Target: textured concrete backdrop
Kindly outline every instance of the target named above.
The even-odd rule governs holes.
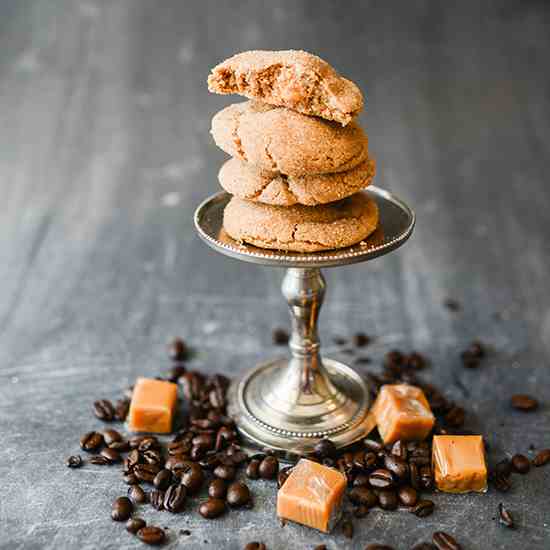
[[[0,453],[2,548],[130,548],[140,544],[109,518],[110,503],[126,490],[117,469],[88,466],[75,472],[62,464],[84,431],[101,426],[90,414],[93,398],[113,398],[139,374],[154,375],[167,368],[165,341],[178,333],[199,349],[195,367],[234,375],[279,352],[270,344],[270,328],[288,323],[280,288],[281,271],[247,265],[214,254],[194,236],[192,212],[199,201],[217,189],[216,173],[224,157],[209,137],[210,117],[232,99],[208,94],[205,81],[209,68],[233,52],[253,48],[302,48],[319,53],[368,92],[368,112],[362,115],[379,168],[376,184],[396,192],[417,210],[416,235],[402,250],[369,264],[326,271],[329,289],[320,325],[326,353],[349,361],[330,342],[332,336],[363,330],[377,338],[369,351],[375,373],[382,353],[394,347],[425,352],[434,362],[426,375],[468,408],[468,424],[488,436],[491,459],[550,445],[550,311],[549,274],[550,196],[547,171],[550,152],[550,6],[545,2],[499,2],[177,1],[1,1],[0,8]],[[436,496],[437,511],[424,521],[408,514],[375,512],[355,523],[356,535],[350,543],[339,534],[329,537],[291,524],[281,529],[272,511],[276,492],[268,482],[253,484],[256,506],[208,523],[194,510],[176,517],[146,509],[145,518],[171,528],[170,546],[239,549],[249,540],[262,539],[270,549],[310,549],[323,541],[330,548],[361,548],[370,542],[383,542],[405,550],[440,528],[455,534],[467,549],[549,549],[550,543],[548,500],[550,469],[541,468],[518,480],[508,495]],[[461,369],[459,351],[476,336],[494,349],[479,371]],[[509,394],[520,391],[532,393],[547,403],[531,416],[509,411]],[[514,512],[519,528],[505,531],[493,518],[501,500]],[[452,314],[441,305],[447,295],[463,303],[463,312]],[[191,537],[177,536],[178,529],[190,529]]]

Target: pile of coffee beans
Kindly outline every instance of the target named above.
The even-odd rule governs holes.
[[[118,497],[113,504],[110,517],[115,521],[125,522],[127,531],[148,545],[160,545],[167,540],[165,529],[148,524],[134,513],[139,507],[148,504],[157,510],[178,514],[195,507],[203,518],[210,520],[227,513],[232,509],[252,506],[252,493],[244,480],[276,480],[279,489],[293,470],[291,465],[280,469],[279,460],[269,450],[248,456],[241,447],[234,422],[226,413],[228,380],[223,374],[208,375],[187,369],[183,361],[189,357],[189,347],[179,338],[171,343],[168,353],[174,364],[167,375],[159,378],[178,384],[185,398],[180,430],[168,441],[152,435],[126,436],[113,428],[85,433],[80,439],[80,448],[89,455],[87,462],[102,466],[121,465],[122,480],[128,487],[126,495]],[[431,515],[436,504],[424,495],[433,491],[434,483],[431,461],[431,440],[412,442],[399,441],[385,446],[377,439],[369,437],[349,450],[339,451],[330,439],[319,440],[310,459],[337,469],[345,475],[348,483],[347,498],[351,506],[351,514],[343,518],[340,529],[347,538],[353,538],[353,520],[365,517],[374,506],[387,511],[402,510],[422,518]],[[407,354],[394,350],[385,355],[382,375],[367,374],[374,399],[383,384],[408,383],[422,388],[436,417],[435,435],[469,433],[463,429],[466,416],[463,408],[449,400],[435,386],[423,382],[418,373],[430,364],[420,353]],[[525,455],[517,454],[498,463],[491,471],[491,480],[499,491],[509,490],[511,473],[526,474],[534,466],[550,463],[550,448],[538,452],[532,463]],[[94,401],[92,410],[95,416],[106,423],[123,422],[128,414],[132,387],[114,404],[105,398]],[[460,545],[448,533],[436,532],[431,543],[418,544],[414,549],[461,549]],[[473,342],[462,356],[464,362],[473,363],[486,355],[480,342]],[[512,398],[512,405],[521,410],[532,411],[539,405],[523,395]],[[498,511],[499,522],[507,527],[514,525],[511,513],[501,504]],[[362,332],[352,337],[353,346],[360,348],[370,344],[371,338]],[[67,468],[79,468],[86,462],[79,454],[66,458]],[[288,333],[278,329],[273,335],[274,344],[288,343]],[[251,542],[245,546],[247,550],[267,550],[263,542]],[[370,544],[367,549],[392,549],[380,544]],[[200,499],[199,492],[207,487],[207,498]]]

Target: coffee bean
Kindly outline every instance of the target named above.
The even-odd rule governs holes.
[[[279,467],[279,463],[276,457],[272,456],[266,456],[259,465],[258,470],[260,477],[264,479],[272,479],[276,478],[278,473]]]
[[[293,469],[293,467],[292,466],[288,466],[283,468],[279,471],[277,478],[277,486],[279,490],[284,484],[291,473]]]
[[[125,521],[129,518],[131,514],[133,509],[133,505],[131,501],[126,497],[119,497],[113,502],[111,516],[114,521]]]
[[[85,434],[80,438],[80,447],[84,450],[88,452],[92,452],[98,449],[103,443],[103,437],[100,433],[91,431]]]
[[[353,345],[357,347],[364,347],[368,345],[370,343],[371,339],[368,335],[362,332],[358,332],[353,336],[352,341]]]
[[[67,458],[65,462],[66,466],[70,468],[79,468],[83,465],[83,461],[80,455],[72,455]]]
[[[462,363],[465,368],[472,369],[479,367],[480,363],[480,359],[474,355],[472,355],[467,349],[461,353],[460,358],[461,356]]]
[[[165,534],[164,530],[159,527],[155,526],[147,526],[140,529],[137,533],[138,538],[145,544],[154,545],[160,545],[164,542],[165,538]]]
[[[118,451],[119,453],[123,453],[129,451],[130,449],[128,441],[122,440],[120,441],[115,441],[109,444],[109,448]]]
[[[165,495],[163,491],[156,489],[150,492],[149,497],[149,502],[155,509],[160,511],[164,509],[164,497]]]
[[[390,488],[394,485],[394,481],[392,475],[390,471],[386,469],[378,469],[370,474],[369,479],[370,486],[380,489]]]
[[[134,475],[140,480],[145,482],[152,483],[156,475],[160,471],[160,467],[158,465],[150,464],[138,464],[134,466],[133,471]]]
[[[121,461],[121,456],[119,452],[114,449],[110,448],[103,448],[100,454],[106,459],[107,459],[109,464],[112,464],[117,463]]]
[[[199,512],[204,518],[208,519],[212,519],[217,517],[221,515],[225,512],[225,502],[220,499],[216,499],[210,498],[201,504],[199,508]]]
[[[158,439],[154,436],[143,436],[139,441],[137,447],[138,451],[143,453],[147,451],[160,448],[160,444]]]
[[[111,464],[109,460],[105,457],[100,455],[95,455],[91,457],[90,456],[89,463],[95,465],[100,465],[102,466]]]
[[[173,485],[169,486],[165,493],[164,498],[164,509],[172,513],[178,513],[182,511],[184,507],[186,499],[187,493],[186,487],[178,483]]]
[[[430,543],[421,543],[419,544],[414,546],[411,550],[437,550],[437,547],[434,545]]]
[[[160,451],[156,449],[150,449],[140,454],[146,464],[150,464],[159,465],[159,467],[163,463],[163,459],[162,455]]]
[[[148,499],[147,495],[143,489],[138,485],[132,485],[128,490],[128,496],[133,503],[137,504],[141,504],[146,503]]]
[[[320,459],[327,458],[331,458],[335,456],[337,450],[335,445],[329,438],[325,438],[320,440],[315,444],[313,453]]]
[[[454,406],[447,412],[444,418],[446,424],[453,428],[459,428],[463,426],[465,419],[465,411],[462,407]]]
[[[225,482],[221,479],[215,479],[210,482],[208,489],[208,495],[210,498],[221,499],[225,499],[227,492],[227,487]]]
[[[243,550],[267,550],[267,548],[265,544],[261,542],[249,542],[251,543],[247,543]]]
[[[349,520],[344,520],[341,525],[341,529],[344,536],[349,539],[353,538],[354,530],[352,522]]]
[[[251,498],[249,489],[247,485],[241,482],[235,482],[231,483],[227,489],[227,494],[226,499],[228,504],[232,507],[240,507],[245,505],[249,503]]]
[[[176,338],[169,344],[169,356],[171,360],[179,362],[187,359],[188,353],[188,349],[184,341],[180,338]]]
[[[539,405],[538,401],[534,398],[528,395],[524,394],[514,394],[511,399],[511,403],[512,407],[518,410],[526,412],[530,412],[536,410]]]
[[[183,467],[181,471],[181,484],[185,486],[190,494],[197,492],[201,487],[204,480],[204,474],[200,466],[192,462],[186,462]]]
[[[512,466],[515,472],[522,474],[528,473],[530,469],[530,463],[529,459],[525,456],[521,454],[516,454],[512,457],[511,462]]]
[[[544,449],[540,451],[539,451],[537,455],[534,457],[533,461],[533,465],[537,467],[539,467],[548,464],[550,461],[550,449]]]
[[[128,474],[124,474],[123,479],[126,484],[131,485],[138,484],[140,480],[132,473],[126,473]]]
[[[409,486],[403,486],[398,489],[397,495],[401,503],[405,506],[413,506],[417,503],[418,499],[418,495],[416,490]]]
[[[459,301],[455,299],[448,297],[443,302],[444,307],[448,309],[449,311],[454,312],[460,311],[461,307],[461,305]]]
[[[273,330],[272,335],[272,340],[275,345],[284,345],[288,344],[289,340],[289,336],[288,332],[284,329],[280,328],[277,328]]]
[[[139,518],[129,518],[126,524],[126,530],[132,534],[136,534],[138,531],[146,526],[146,522],[143,519]]]
[[[384,456],[384,464],[385,468],[391,472],[398,480],[403,480],[408,477],[409,471],[408,464],[403,460],[392,454]]]
[[[513,518],[510,512],[504,507],[502,503],[499,503],[498,507],[499,517],[499,522],[505,526],[509,528],[513,528],[514,527],[514,523]]]
[[[352,482],[353,487],[361,487],[368,486],[369,484],[369,475],[367,474],[359,473],[354,477],[353,484]]]
[[[218,431],[216,436],[215,445],[215,450],[218,451],[222,449],[229,442],[235,439],[236,435],[234,431],[226,426],[222,426]]]
[[[114,442],[121,441],[123,438],[121,434],[117,431],[113,429],[107,429],[102,432],[103,437],[106,445],[109,445]]]
[[[433,501],[426,499],[421,499],[412,507],[410,511],[419,517],[425,517],[431,515],[433,512],[435,505]]]
[[[494,469],[496,475],[508,478],[511,474],[513,469],[511,461],[507,459],[504,459],[499,462],[496,465]]]
[[[153,483],[154,487],[160,490],[165,490],[169,487],[172,482],[173,478],[171,471],[167,469],[163,469],[158,472],[153,479]]]
[[[408,453],[406,445],[402,440],[397,440],[399,441],[394,442],[391,448],[391,454],[401,459],[401,460],[405,460],[407,459]]]
[[[421,489],[421,483],[419,471],[419,467],[413,462],[409,462],[409,473],[411,485],[414,489],[419,490]]]
[[[376,453],[377,453],[383,450],[383,444],[373,439],[367,438],[363,440],[363,442],[364,446],[370,451]]]
[[[432,537],[433,542],[439,550],[461,550],[462,547],[458,543],[452,536],[444,532],[440,531],[434,533]]]
[[[127,458],[126,456],[127,462],[129,467],[132,468],[140,462],[140,455],[137,449],[133,449],[133,450],[129,452]]]
[[[114,420],[115,416],[115,410],[111,402],[105,399],[100,399],[102,400],[94,401],[93,408],[95,416],[101,420],[110,422]]]
[[[392,490],[381,490],[378,495],[379,506],[385,510],[395,510],[398,506],[398,498],[396,493]]]
[[[422,488],[428,490],[432,488],[433,484],[433,477],[432,470],[430,466],[421,466],[419,470],[420,480],[420,484]]]
[[[217,478],[225,480],[230,481],[234,479],[236,475],[236,468],[229,465],[221,464],[214,469],[213,473]]]
[[[117,401],[115,407],[115,418],[117,421],[124,422],[126,419],[128,412],[129,412],[130,400],[126,398]]]
[[[509,491],[511,487],[511,484],[510,479],[502,475],[496,474],[493,480],[494,485],[498,492],[505,492]]]
[[[353,516],[359,519],[365,517],[369,512],[369,507],[368,507],[364,505],[359,505],[353,508]]]
[[[375,506],[378,502],[378,498],[375,492],[367,487],[363,486],[357,486],[349,491],[348,496],[349,498],[354,504],[367,506],[368,508]]]
[[[184,441],[177,441],[167,444],[167,450],[169,455],[179,455],[186,454],[190,452],[192,446],[190,442]]]

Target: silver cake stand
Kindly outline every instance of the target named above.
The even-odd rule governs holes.
[[[269,448],[286,457],[309,453],[320,438],[328,437],[339,447],[347,446],[365,436],[369,422],[369,392],[365,381],[346,364],[320,356],[320,343],[317,332],[317,322],[326,287],[321,268],[339,266],[367,261],[395,250],[410,238],[415,222],[415,215],[407,205],[387,191],[370,186],[365,192],[377,202],[380,215],[379,227],[366,241],[349,248],[317,253],[298,253],[266,250],[235,241],[226,234],[222,226],[224,208],[231,197],[225,192],[218,193],[205,200],[195,211],[195,226],[201,238],[216,251],[239,260],[264,265],[287,268],[282,285],[282,292],[290,307],[292,327],[289,345],[290,358],[272,360],[258,366],[233,383],[229,391],[229,412],[235,417],[239,431],[247,443],[256,447]]]

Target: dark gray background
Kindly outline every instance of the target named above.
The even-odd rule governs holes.
[[[208,94],[205,83],[209,68],[234,52],[254,48],[302,48],[318,53],[368,92],[368,112],[362,116],[378,166],[377,184],[405,198],[419,215],[416,233],[404,249],[372,263],[326,271],[329,288],[321,322],[326,354],[350,360],[331,344],[331,337],[363,330],[377,338],[368,353],[376,362],[389,348],[418,349],[434,361],[426,375],[468,408],[468,424],[488,437],[491,459],[549,445],[550,323],[550,199],[548,169],[550,154],[550,5],[543,1],[508,2],[166,1],[0,1],[0,476],[3,488],[0,511],[1,548],[126,548],[140,544],[109,518],[110,502],[125,491],[117,469],[88,466],[77,472],[63,467],[64,456],[76,451],[80,433],[101,425],[91,416],[91,402],[98,397],[114,398],[137,374],[154,375],[166,369],[165,342],[178,333],[198,348],[197,368],[236,374],[281,351],[271,346],[270,329],[287,323],[287,312],[279,290],[282,271],[242,264],[213,253],[196,238],[191,217],[197,202],[217,190],[216,173],[224,157],[209,137],[210,116],[234,99]],[[456,535],[466,548],[550,548],[549,469],[541,468],[515,479],[511,493],[458,496],[436,495],[437,511],[424,521],[408,514],[375,512],[357,522],[353,542],[293,525],[280,529],[274,514],[275,491],[270,483],[255,483],[256,507],[208,524],[194,509],[178,517],[144,510],[145,518],[170,527],[172,546],[239,549],[249,540],[264,540],[270,549],[308,549],[324,541],[329,548],[363,548],[368,542],[384,542],[405,550],[440,528]],[[494,349],[481,369],[469,372],[460,367],[459,351],[476,336]],[[546,403],[538,413],[511,413],[508,397],[519,390],[532,393]],[[514,512],[519,528],[508,532],[493,519],[500,500]],[[463,311],[452,315],[441,304],[447,295],[462,301]],[[191,529],[191,537],[177,537],[178,529]]]

